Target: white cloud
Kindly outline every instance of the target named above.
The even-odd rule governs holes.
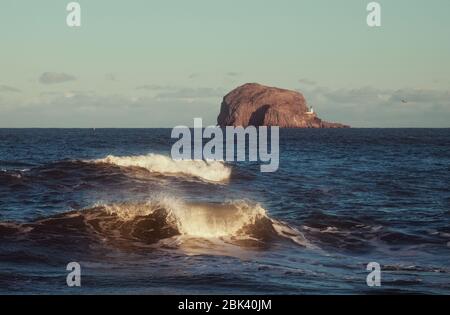
[[[6,85],[0,85],[0,92],[12,92],[16,93],[20,92],[20,90],[14,87],[13,87]]]
[[[299,79],[298,82],[304,85],[306,85],[313,86],[317,84],[315,81],[305,78],[301,78],[303,79]]]
[[[49,72],[45,72],[40,76],[39,81],[40,83],[45,84],[53,84],[67,82],[76,80],[76,77],[72,75],[64,73]]]
[[[111,73],[107,73],[105,76],[105,79],[108,81],[117,81],[117,76],[115,74]]]
[[[195,79],[199,77],[200,75],[200,73],[193,73],[189,75],[188,78],[191,79]]]
[[[191,100],[209,98],[220,98],[227,93],[222,89],[216,88],[177,88],[171,90],[162,92],[157,95],[156,98],[161,99],[187,99]]]
[[[160,85],[152,84],[144,84],[146,85],[141,85],[136,87],[137,90],[146,90],[153,91],[168,90],[173,89],[176,87]]]
[[[0,99],[0,126],[5,127],[120,127],[128,128],[137,127],[147,128],[156,127],[173,127],[177,125],[191,125],[194,117],[202,117],[206,124],[215,124],[216,119],[220,106],[219,102],[212,102],[202,99],[163,98],[159,99],[154,97],[117,94],[102,95],[88,91],[67,91],[65,92],[46,92],[27,101],[16,102],[12,107],[10,103]]]
[[[193,117],[203,117],[206,124],[214,124],[219,113],[221,99],[228,91],[223,89],[203,87],[199,88],[149,85],[138,88],[156,91],[149,96],[136,90],[121,94],[103,94],[90,90],[45,91],[27,100],[23,99],[12,102],[6,99],[0,99],[0,126],[5,127],[128,127],[172,127],[178,124],[190,124]],[[321,119],[349,124],[354,127],[450,127],[450,92],[446,90],[414,89],[381,89],[370,87],[365,87],[354,89],[334,89],[316,86],[302,89],[309,105],[313,105]]]
[[[320,117],[326,120],[337,121],[360,127],[450,127],[450,92],[446,90],[416,89],[381,89],[370,87],[365,87],[354,89],[332,89],[324,87],[317,87],[312,89],[306,89],[302,91],[310,105],[314,106]]]

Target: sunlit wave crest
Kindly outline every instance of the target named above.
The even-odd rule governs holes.
[[[167,156],[158,154],[150,154],[146,155],[126,156],[118,156],[110,155],[104,158],[91,161],[97,163],[109,164],[124,167],[139,167],[155,173],[174,175],[179,174],[195,177],[210,182],[223,182],[229,179],[231,172],[231,168],[222,161],[185,160],[175,160]]]

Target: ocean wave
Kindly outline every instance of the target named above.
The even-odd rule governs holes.
[[[300,232],[283,222],[270,218],[264,208],[257,203],[241,200],[230,201],[225,203],[187,202],[171,197],[157,197],[142,203],[119,203],[100,206],[105,212],[118,218],[121,222],[135,223],[143,218],[164,217],[164,226],[176,230],[179,235],[187,237],[210,239],[223,239],[229,241],[235,241],[252,240],[258,242],[264,242],[274,237],[279,237],[290,240],[302,246],[313,247],[303,236]]]
[[[194,177],[211,182],[223,182],[229,179],[231,172],[231,168],[225,165],[225,163],[221,161],[186,160],[174,160],[166,156],[158,154],[147,154],[149,155],[129,156],[116,156],[110,155],[105,158],[94,160],[93,163],[110,164],[122,167],[139,167],[155,173],[174,175],[180,174]]]
[[[407,232],[393,228],[389,221],[367,216],[361,216],[357,218],[349,216],[327,214],[319,211],[312,214],[305,218],[300,229],[305,235],[322,249],[334,249],[347,250],[352,252],[367,253],[377,249],[389,250],[390,247],[394,248],[400,245],[406,246],[410,249],[418,249],[424,246],[437,247],[441,247],[448,242],[445,232],[439,231],[429,231],[429,233],[420,230]]]
[[[23,173],[29,170],[12,170],[0,169],[0,181],[6,180],[9,179],[15,179],[13,180],[21,179],[23,176],[22,172]]]
[[[108,241],[114,244],[129,246],[133,245],[142,246],[157,245],[162,241],[176,237],[178,241],[182,243],[191,239],[220,240],[226,243],[241,246],[259,246],[264,245],[275,239],[286,239],[304,247],[315,248],[312,244],[307,241],[301,232],[285,223],[271,218],[263,207],[257,203],[241,200],[219,203],[192,203],[171,197],[156,197],[144,202],[128,202],[108,204],[98,204],[91,208],[69,212],[25,224],[0,223],[0,234],[11,236],[17,234],[23,239],[25,233],[27,238],[43,240],[67,242],[71,235],[79,240],[82,237],[90,238],[96,234],[98,240]]]
[[[0,166],[2,167],[6,167],[14,169],[18,169],[26,167],[32,167],[36,165],[34,164],[21,161],[20,161],[0,160]]]

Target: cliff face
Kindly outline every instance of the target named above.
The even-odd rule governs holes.
[[[245,127],[250,125],[257,126],[278,126],[282,128],[342,128],[349,127],[338,123],[332,123],[323,121],[313,113],[308,113],[308,107],[304,96],[298,92],[273,87],[269,87],[254,83],[249,83],[236,88],[224,97],[218,119],[218,125],[223,126],[241,126]]]

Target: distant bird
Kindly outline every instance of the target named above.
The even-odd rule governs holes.
[[[405,104],[409,102],[408,101],[404,99],[402,99],[401,102]]]

